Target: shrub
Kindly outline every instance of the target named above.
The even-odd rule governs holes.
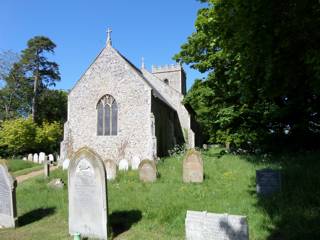
[[[28,152],[33,151],[35,146],[34,141],[36,133],[36,125],[31,118],[23,119],[25,118],[20,118],[12,120],[6,120],[1,123],[0,138],[0,153],[2,155],[14,155]]]
[[[59,143],[62,137],[62,129],[61,125],[57,122],[50,123],[44,122],[41,126],[37,126],[32,120],[31,118],[17,118],[19,119],[9,120],[3,121],[0,125],[0,155],[3,156],[23,155],[27,153],[38,152],[43,151],[49,153],[56,152],[59,147]]]
[[[36,133],[35,142],[38,149],[38,151],[43,151],[48,153],[51,152],[55,152],[59,148],[59,144],[61,140],[62,136],[62,128],[59,122],[54,121],[53,123],[43,122],[42,126],[38,127],[37,126]]]

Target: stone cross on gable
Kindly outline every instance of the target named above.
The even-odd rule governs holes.
[[[110,45],[112,45],[111,36],[112,29],[110,28],[108,28],[107,31],[107,43],[106,41],[108,47],[109,44]]]

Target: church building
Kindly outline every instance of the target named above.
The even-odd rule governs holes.
[[[67,121],[64,126],[64,138],[61,143],[60,156],[61,161],[70,158],[73,153],[85,146],[91,148],[105,160],[110,159],[117,163],[122,159],[126,159],[130,163],[133,158],[154,160],[158,157],[167,155],[169,150],[175,146],[185,144],[190,148],[194,148],[196,139],[192,118],[185,106],[181,103],[186,92],[186,75],[181,65],[174,65],[159,67],[152,67],[151,73],[146,69],[143,62],[141,69],[136,67],[112,46],[109,29],[106,46],[100,53],[68,94],[68,112]]]

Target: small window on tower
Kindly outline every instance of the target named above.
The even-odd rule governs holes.
[[[163,83],[167,83],[165,84],[169,85],[169,80],[167,79],[162,80],[165,82]]]

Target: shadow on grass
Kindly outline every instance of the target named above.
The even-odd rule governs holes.
[[[275,228],[268,228],[264,226],[269,232],[268,240],[305,239],[320,239],[320,172],[320,153],[309,153],[311,152],[297,155],[287,155],[277,156],[270,160],[270,162],[278,162],[281,167],[282,183],[282,189],[279,193],[266,197],[258,196],[253,189],[255,185],[255,179],[254,179],[249,191],[253,195],[257,198],[257,207],[260,208],[268,214]],[[256,159],[257,165],[260,160]],[[255,162],[251,158],[249,161]]]
[[[51,215],[55,213],[55,207],[50,207],[52,208],[39,208],[26,213],[19,217],[18,218],[18,225],[20,226],[24,226],[32,223],[38,221],[43,218]]]
[[[142,219],[142,214],[140,210],[131,210],[127,211],[116,211],[109,215],[109,219],[113,237],[114,237],[130,229],[133,224],[138,222]]]

